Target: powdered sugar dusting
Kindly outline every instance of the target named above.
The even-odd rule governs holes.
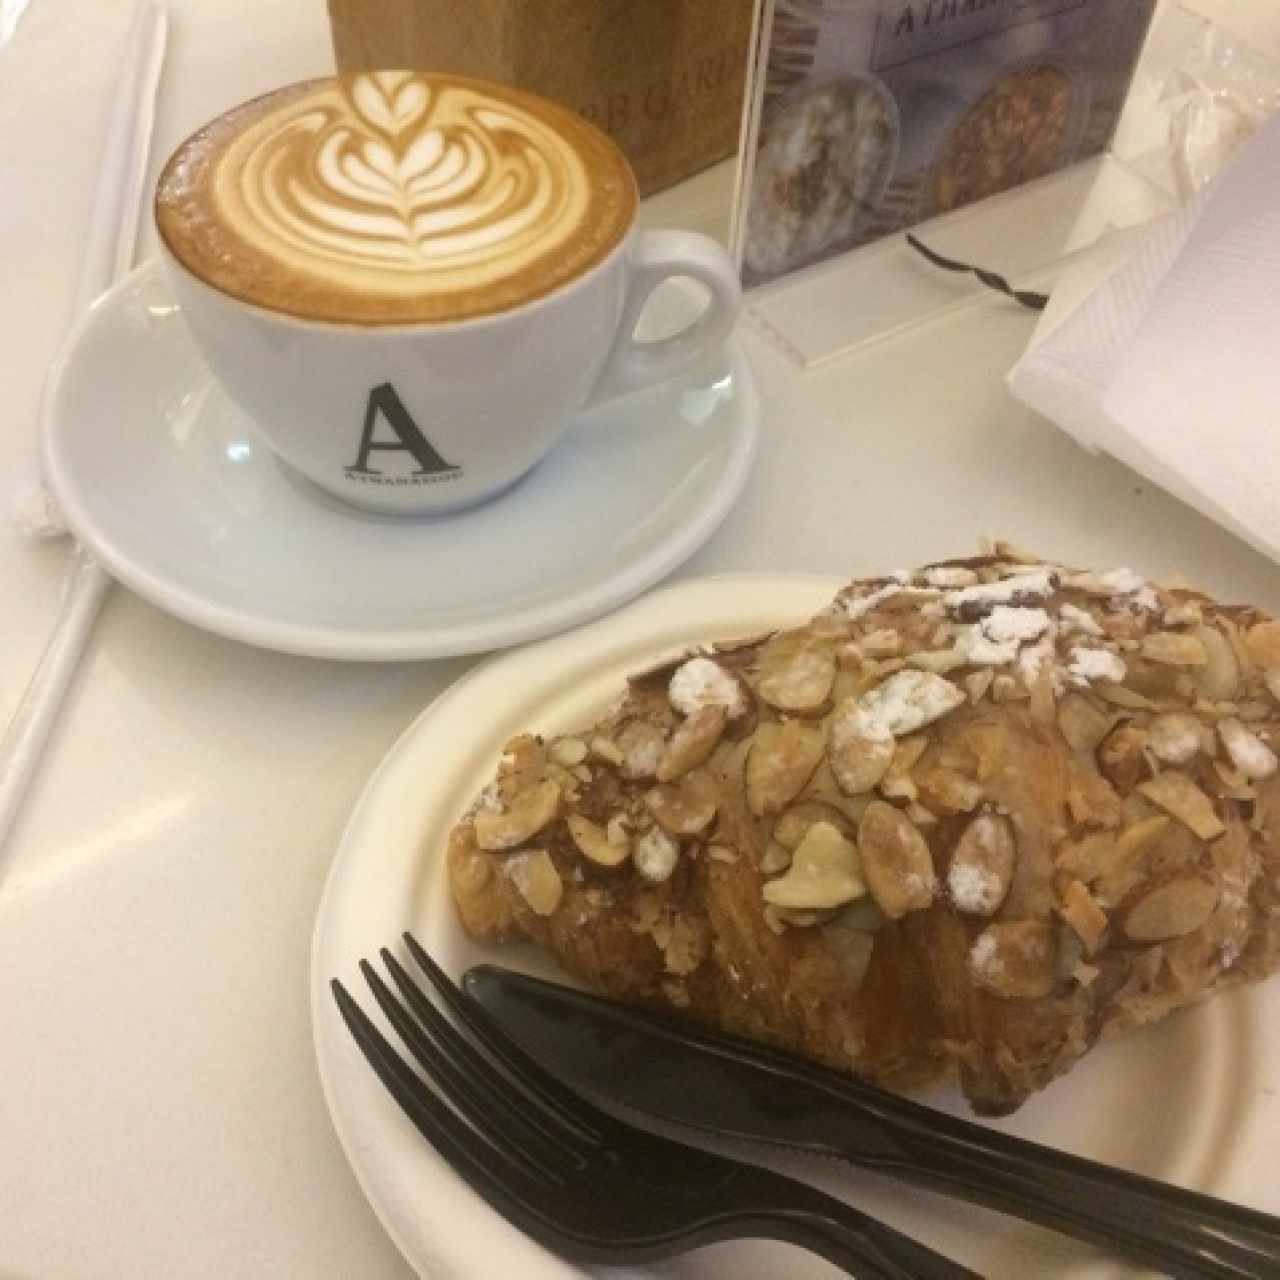
[[[1015,607],[998,604],[986,617],[963,632],[957,640],[956,649],[973,665],[992,666],[1009,664],[1017,658],[1020,646],[1025,642],[1038,638],[1052,627],[1052,619],[1044,609],[1033,607]]]
[[[894,571],[888,582],[864,596],[856,596],[845,601],[843,608],[848,619],[857,621],[886,601],[900,594],[921,594],[920,589],[910,587],[910,575],[903,571]]]
[[[1086,686],[1095,681],[1103,680],[1118,684],[1124,681],[1127,674],[1127,665],[1118,655],[1107,650],[1077,647],[1072,650],[1068,672],[1073,682],[1080,686]]]
[[[1252,780],[1261,780],[1274,774],[1280,764],[1274,752],[1255,734],[1236,719],[1223,719],[1218,726],[1219,735],[1226,750],[1236,768]]]
[[[958,909],[969,914],[989,915],[1000,906],[1002,885],[998,876],[991,870],[971,862],[965,863],[953,862],[948,878],[948,890],[953,901]],[[993,945],[993,939],[986,940]]]
[[[742,689],[737,679],[714,661],[705,657],[695,657],[682,664],[672,675],[668,692],[669,700],[675,709],[688,717],[703,708],[715,706],[724,708],[730,719],[740,715],[745,709],[745,701]]]
[[[1053,630],[1036,644],[1023,649],[1017,658],[1017,672],[1025,687],[1030,688],[1036,684],[1046,663],[1053,664],[1053,682],[1055,693],[1059,693],[1064,682],[1056,666],[1056,648]]]
[[[946,715],[966,701],[965,695],[952,683],[932,673],[919,670],[903,670],[892,675],[881,684],[858,697],[859,727],[864,736],[873,739],[908,734]]]
[[[943,589],[955,589],[967,587],[977,584],[979,580],[977,573],[971,569],[959,567],[936,566],[922,570],[920,576],[928,586]]]
[[[1056,576],[1051,568],[1017,573],[994,583],[981,583],[951,592],[945,598],[946,608],[954,615],[977,612],[988,612],[997,606],[1021,602],[1025,603],[1048,599],[1056,589]]]
[[[988,976],[997,976],[1003,971],[1003,963],[999,957],[996,937],[989,930],[983,932],[974,942],[969,953],[969,964],[976,973]]]

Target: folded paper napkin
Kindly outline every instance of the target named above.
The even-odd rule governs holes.
[[[1280,118],[1265,124],[1212,185],[1180,210],[1155,223],[1111,235],[1063,272],[1027,351],[1008,376],[1013,394],[1072,435],[1084,447],[1114,456],[1270,556],[1280,560]]]

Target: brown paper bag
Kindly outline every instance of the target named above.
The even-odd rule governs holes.
[[[477,76],[519,86],[570,105],[607,131],[624,150],[636,171],[642,195],[662,189],[734,152],[737,145],[754,0],[328,0],[338,71],[409,67]]]

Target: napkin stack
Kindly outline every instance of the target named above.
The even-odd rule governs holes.
[[[1114,456],[1272,557],[1280,560],[1280,117],[1273,117],[1208,188],[1164,220],[1107,237],[1091,253],[1064,269],[1029,347],[1008,378],[1013,394],[1072,435],[1085,448]]]

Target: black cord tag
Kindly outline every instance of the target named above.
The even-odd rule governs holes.
[[[973,274],[985,286],[1010,297],[1028,309],[1043,311],[1050,299],[1047,294],[1013,288],[1004,277],[994,272],[969,264],[959,262],[948,258],[927,247],[909,231],[906,235],[907,243],[933,265],[945,270]]]

